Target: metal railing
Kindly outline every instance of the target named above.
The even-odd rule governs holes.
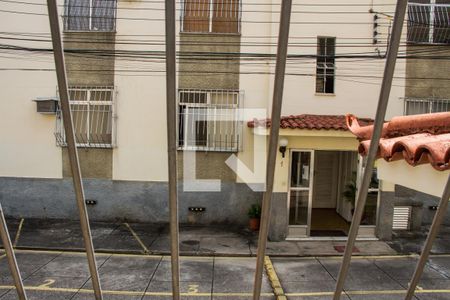
[[[407,41],[412,43],[429,44],[450,44],[450,4],[436,4],[408,3],[408,20]]]
[[[239,117],[239,108],[242,104],[243,100],[243,92],[235,90],[210,90],[182,89],[178,91],[178,149],[185,150],[215,151],[222,152],[237,152],[241,150],[243,125]]]
[[[117,0],[66,0],[65,5],[65,9],[63,17],[64,23],[64,31],[91,31],[110,32],[114,32],[116,27],[116,14]]]
[[[110,148],[114,147],[116,143],[115,131],[115,92],[113,87],[69,87],[69,100],[72,112],[72,117],[74,126],[76,142],[78,147],[97,148]],[[65,130],[64,129],[61,110],[58,108],[57,112],[55,133],[56,141],[59,146],[67,146]]]
[[[180,3],[182,4],[180,20],[180,24],[181,32],[204,33],[221,33],[236,34],[241,32],[241,26],[242,0],[184,0]]]
[[[446,112],[450,111],[450,99],[428,98],[420,98],[404,97],[406,98],[401,98],[404,102],[404,115],[411,115],[431,113],[442,112]]]

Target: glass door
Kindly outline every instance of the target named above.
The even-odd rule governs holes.
[[[305,237],[310,235],[310,227],[313,179],[314,169],[313,171],[314,153],[312,150],[308,151],[295,150],[291,150],[291,157],[289,185],[289,209],[288,213],[289,217],[288,237],[294,238],[297,237]]]

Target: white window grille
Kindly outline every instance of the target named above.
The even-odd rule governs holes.
[[[180,23],[181,32],[226,33],[240,33],[241,27],[241,0],[183,0],[182,5]]]
[[[408,22],[407,41],[414,43],[437,44],[450,44],[450,0],[410,0],[411,3],[408,4]]]
[[[404,100],[404,115],[427,114],[425,113],[450,112],[450,99],[442,99],[432,98],[428,99],[420,98],[414,98],[409,97],[405,98],[400,98]]]
[[[115,146],[115,93],[113,87],[69,87],[69,98],[72,114],[76,142],[78,147],[105,148],[111,148]],[[57,144],[61,146],[67,146],[61,111],[58,109],[57,113],[55,133]]]
[[[116,8],[117,0],[66,0],[65,6],[64,25],[65,31],[97,31],[108,32],[115,31]]]
[[[317,49],[317,53],[316,78],[316,93],[322,93],[333,94],[335,91],[335,49],[336,39],[333,37],[318,37]]]
[[[178,148],[184,150],[194,150],[209,151],[236,152],[241,149],[242,139],[242,124],[239,117],[239,108],[243,100],[243,92],[234,90],[196,90],[182,89],[178,91]]]
[[[409,230],[410,228],[411,213],[412,209],[410,206],[394,206],[393,219],[393,230]]]

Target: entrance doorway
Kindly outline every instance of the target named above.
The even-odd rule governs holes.
[[[288,237],[292,238],[301,237],[347,237],[352,217],[352,210],[354,206],[354,197],[356,193],[356,183],[358,168],[358,154],[354,151],[333,151],[311,150],[291,150],[289,190],[289,218]]]
[[[312,201],[311,224],[310,236],[329,236],[333,237],[338,236],[347,236],[350,227],[352,203],[346,196],[351,184],[356,184],[356,174],[358,163],[358,156],[356,152],[344,151],[315,151],[315,155],[314,168],[315,166]]]

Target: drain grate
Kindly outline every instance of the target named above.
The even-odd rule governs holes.
[[[180,243],[191,246],[195,246],[199,244],[199,241],[197,240],[185,240],[187,241],[183,241]]]

